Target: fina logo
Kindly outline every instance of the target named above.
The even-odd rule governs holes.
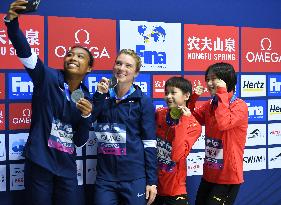
[[[166,64],[166,54],[165,52],[151,51],[146,51],[146,45],[151,45],[165,42],[166,37],[166,33],[165,29],[161,26],[154,26],[153,25],[151,29],[148,29],[146,25],[142,25],[138,26],[138,32],[143,39],[143,41],[145,45],[136,45],[136,51],[140,57],[141,57],[145,60],[143,60],[144,64]]]
[[[269,85],[270,83],[269,95],[274,96],[280,96],[281,92],[281,76],[273,75],[275,76],[269,76]]]
[[[264,117],[264,107],[262,105],[258,105],[252,106],[250,105],[253,103],[247,102],[248,110],[249,118],[252,119],[263,119]]]
[[[97,88],[97,83],[98,85],[97,78],[98,77],[91,76],[90,75],[87,79],[89,91],[92,95],[93,94]]]
[[[20,73],[16,74],[11,74],[10,77],[11,81],[10,82],[10,87],[12,91],[10,94],[10,98],[13,99],[18,99],[22,98],[27,99],[31,99],[31,98],[33,91],[34,86],[33,83],[27,73],[18,74]]]

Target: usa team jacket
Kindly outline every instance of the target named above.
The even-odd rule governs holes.
[[[172,196],[186,194],[186,177],[187,175],[186,158],[195,142],[199,137],[201,133],[201,126],[193,116],[181,116],[177,125],[169,126],[166,121],[166,117],[169,111],[168,108],[158,108],[156,114],[156,120],[157,128],[156,132],[157,138],[157,143],[158,173],[158,185],[157,189],[159,195],[164,196]]]
[[[85,118],[81,117],[81,112],[77,109],[75,104],[70,99],[68,87],[64,80],[64,76],[63,71],[48,68],[44,66],[42,62],[31,49],[25,37],[19,28],[18,18],[6,23],[8,31],[8,35],[14,47],[17,51],[18,56],[25,67],[34,84],[32,100],[32,112],[31,125],[27,142],[25,146],[25,157],[53,173],[57,175],[68,177],[77,177],[77,172],[75,158],[76,155],[75,146],[82,146],[87,142],[89,135],[89,130],[91,123],[91,117]],[[85,98],[89,99],[89,93],[86,87],[82,83],[80,89],[84,92]]]
[[[242,100],[234,96],[233,92],[229,93],[227,92],[226,88],[218,88],[217,91],[216,96],[218,100],[217,105],[213,105],[212,100],[210,100],[201,107],[195,109],[195,103],[199,96],[195,94],[192,95],[190,106],[193,114],[201,125],[205,125],[205,159],[203,167],[203,178],[208,182],[220,184],[239,184],[243,182],[243,156],[246,139],[248,123],[248,108],[246,103]]]
[[[114,98],[110,97],[109,94],[101,94],[97,92],[94,94],[93,101],[94,108],[93,111],[93,121],[96,121],[95,129],[95,133],[98,140],[97,178],[109,181],[129,181],[141,178],[146,178],[147,184],[150,185],[157,185],[157,166],[155,124],[155,110],[151,98],[143,94],[141,90],[138,86],[134,86],[135,91],[126,98],[122,100],[117,104]]]

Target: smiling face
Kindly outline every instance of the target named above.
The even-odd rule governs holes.
[[[89,55],[85,49],[78,47],[74,47],[76,48],[71,49],[66,55],[64,59],[64,70],[68,76],[72,76],[83,77],[86,73],[91,72],[91,67],[89,64],[90,59]]]
[[[219,80],[217,76],[215,74],[211,73],[209,73],[206,77],[206,81],[207,87],[209,91],[212,96],[216,94],[217,88],[217,84]]]
[[[186,102],[189,98],[190,94],[188,93],[183,93],[181,89],[177,88],[178,87],[167,86],[165,89],[165,100],[168,107],[169,108],[181,106],[186,106]]]
[[[115,65],[114,64],[113,72],[114,76],[118,79],[118,84],[132,84],[134,80],[134,79],[138,74],[136,66],[136,62],[134,58],[130,55],[122,53],[116,58]]]

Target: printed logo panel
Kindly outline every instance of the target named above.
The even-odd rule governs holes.
[[[9,160],[17,160],[24,159],[24,157],[22,155],[27,139],[29,135],[28,133],[19,133],[15,134],[9,134]]]
[[[203,167],[205,155],[205,152],[199,152],[197,153],[191,153],[188,155],[186,160],[187,164],[187,176],[202,175],[203,175]]]
[[[4,73],[0,73],[0,100],[4,100],[5,98],[5,74]]]
[[[268,169],[281,168],[281,147],[275,147],[273,148],[268,148]]]
[[[31,99],[32,97],[34,85],[31,79],[27,73],[10,73],[8,74],[9,88],[9,99],[17,100],[18,99]]]
[[[266,96],[266,76],[264,75],[241,75],[241,97],[253,97]]]
[[[7,190],[6,185],[6,179],[7,181],[6,172],[6,165],[0,165],[0,192],[3,192]]]
[[[142,21],[136,21],[120,20],[120,49],[125,48],[129,48],[135,50],[140,57],[141,57],[143,66],[142,65],[141,71],[181,71],[181,24],[177,23],[150,22]]]
[[[246,146],[253,146],[262,145],[266,145],[266,124],[249,124],[248,127],[247,131]]]
[[[163,100],[154,100],[153,102],[155,109],[155,110],[162,107],[166,107],[167,106],[165,101]]]
[[[19,19],[19,23],[24,35],[25,35],[27,40],[30,45],[31,49],[38,55],[43,62],[44,60],[44,16],[26,15],[22,15]],[[12,44],[8,38],[7,30],[3,20],[0,23],[0,67],[7,69],[24,69],[24,67],[16,55],[16,51],[13,47]],[[0,19],[3,19],[6,14],[0,14]]]
[[[153,75],[153,98],[161,98],[163,99],[165,95],[165,82],[170,78],[176,76],[180,76],[178,75]]]
[[[267,95],[270,96],[281,96],[281,75],[268,75],[268,86]]]
[[[205,75],[185,75],[184,78],[190,81],[192,85],[192,90],[194,94],[195,89],[199,84],[203,86],[204,87],[204,91],[202,95],[199,97],[210,97],[210,96],[207,86],[205,79]]]
[[[266,121],[267,117],[266,106],[266,101],[264,100],[245,100],[247,105],[248,105],[248,114],[249,122]]]
[[[30,128],[31,118],[31,104],[29,103],[13,103],[9,104],[9,129],[12,130],[24,129],[28,129]]]
[[[202,126],[202,131],[200,136],[196,141],[192,147],[192,149],[205,149],[205,126]]]
[[[266,169],[266,148],[262,148],[258,149],[246,149],[244,150],[243,163],[243,170],[246,171],[257,170],[261,170]]]
[[[87,159],[86,162],[86,184],[94,184],[96,180],[96,176],[97,172],[96,169],[97,159]]]
[[[49,39],[48,43],[49,53],[48,51],[49,66],[59,69],[63,69],[63,61],[64,57],[70,48],[75,45],[78,44],[88,48],[94,56],[95,60],[94,66],[93,70],[111,70],[115,60],[117,51],[116,48],[116,20],[96,19],[85,18],[63,17],[57,17],[53,16],[48,18],[48,39]]]
[[[145,94],[149,96],[151,95],[151,84],[150,75],[148,74],[139,74],[136,78],[134,84],[138,85]]]
[[[92,95],[96,92],[94,91],[96,91],[98,82],[103,78],[101,77],[105,77],[110,79],[112,76],[113,75],[108,73],[104,74],[97,74],[91,73],[87,75],[84,80],[85,85],[87,86],[91,96]]]
[[[0,161],[5,161],[6,159],[6,155],[5,140],[5,134],[0,134]]]
[[[86,156],[90,156],[97,155],[97,148],[98,140],[94,132],[94,129],[95,128],[91,128],[93,131],[90,131],[89,134],[89,139],[86,145]]]
[[[24,188],[24,164],[10,164],[10,190],[23,190]]]
[[[77,170],[77,177],[78,185],[83,185],[83,160],[76,160]]]
[[[84,80],[85,85],[88,87],[91,96],[92,95],[96,92],[98,82],[103,78],[101,77],[105,77],[109,79],[112,77],[112,74],[107,73],[103,74],[97,74],[91,73],[86,76]],[[139,74],[135,80],[134,84],[138,85],[145,94],[149,96],[151,95],[151,90],[150,75],[148,74]]]
[[[236,71],[239,71],[239,66],[238,62],[239,58],[239,48],[238,44],[239,40],[239,30],[237,27],[225,26],[203,25],[195,25],[186,24],[184,27],[184,71],[205,71],[208,67],[210,65],[217,62],[227,62],[233,65]]]
[[[5,104],[0,104],[0,130],[5,130],[5,115],[6,117],[5,112]]]
[[[268,145],[273,145],[278,144],[276,145],[281,145],[281,123],[271,123],[273,124],[268,124]]]
[[[241,28],[242,44],[242,72],[280,72],[281,62],[281,52],[280,41],[281,31],[280,29],[258,28]]]
[[[268,99],[268,121],[276,120],[280,120],[281,118],[281,99]]]
[[[78,156],[82,156],[82,151],[83,147],[76,147],[76,155]]]

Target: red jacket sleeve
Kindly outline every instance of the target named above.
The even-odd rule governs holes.
[[[229,104],[229,100],[228,95],[226,88],[218,88],[217,92],[218,100],[218,105],[216,109],[215,110],[215,117],[218,125],[218,129],[222,131],[224,130],[228,130],[241,125],[244,122],[248,122],[248,107],[246,103],[243,100],[239,99],[235,100],[232,104]]]
[[[200,137],[201,131],[202,131],[201,126],[192,115],[188,117],[183,115],[180,119],[179,123],[175,128],[175,135],[173,140],[172,141],[172,150],[171,157],[172,161],[177,162],[183,158],[186,158],[196,140]]]

